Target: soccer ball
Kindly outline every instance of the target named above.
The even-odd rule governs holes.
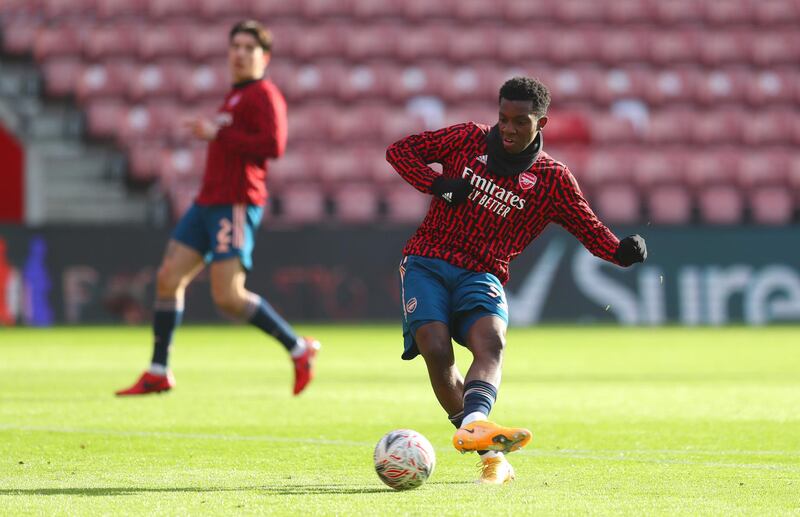
[[[383,436],[376,446],[374,452],[374,464],[376,472],[381,480],[390,487],[396,490],[407,490],[419,487],[428,479],[433,472],[436,460],[434,449],[428,440],[418,432],[406,429],[393,430]]]

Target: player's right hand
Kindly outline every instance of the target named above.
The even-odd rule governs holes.
[[[471,184],[466,180],[462,178],[448,178],[440,176],[435,179],[432,184],[431,190],[433,194],[439,197],[451,205],[459,205],[465,201],[472,190]]]

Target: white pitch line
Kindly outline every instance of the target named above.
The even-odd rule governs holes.
[[[533,449],[515,452],[516,455],[584,460],[632,462],[662,464],[693,465],[697,466],[765,470],[800,472],[800,467],[789,465],[766,463],[732,463],[701,461],[686,459],[669,459],[640,457],[649,454],[682,455],[751,455],[755,456],[772,455],[784,455],[793,456],[800,455],[800,451],[744,451],[740,450],[722,451],[676,450],[591,450],[563,449],[554,451]],[[359,447],[374,447],[373,443],[356,441],[301,437],[293,438],[264,435],[247,436],[205,433],[184,433],[164,431],[120,431],[96,429],[66,428],[39,426],[21,426],[10,424],[0,424],[0,431],[5,430],[28,432],[46,432],[66,434],[83,434],[125,437],[211,440],[249,442],[297,443],[313,445],[325,445]],[[449,446],[434,447],[439,451],[453,451]]]

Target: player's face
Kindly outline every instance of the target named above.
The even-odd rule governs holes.
[[[269,54],[266,54],[258,43],[257,39],[251,34],[244,32],[239,32],[232,37],[229,44],[228,58],[230,71],[234,83],[261,78],[269,60]]]
[[[547,121],[547,117],[538,118],[532,110],[534,104],[530,101],[518,100],[510,100],[502,98],[499,105],[499,116],[498,127],[504,149],[508,152],[514,154],[522,152],[532,143],[537,133]]]

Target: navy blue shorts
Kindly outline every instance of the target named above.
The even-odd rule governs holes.
[[[195,203],[182,217],[173,232],[172,238],[192,248],[205,257],[205,262],[218,261],[238,256],[245,270],[250,270],[252,266],[252,255],[255,239],[255,234],[260,224],[263,213],[263,207],[242,204],[202,206]]]
[[[408,360],[415,358],[419,353],[414,337],[417,331],[422,325],[435,321],[443,322],[449,327],[451,336],[459,344],[466,345],[466,337],[469,329],[479,319],[488,315],[496,315],[508,324],[508,308],[503,286],[494,274],[476,272],[457,267],[443,260],[417,256],[408,256],[403,258],[400,267],[401,296],[403,308],[403,321],[404,351],[401,358]]]

